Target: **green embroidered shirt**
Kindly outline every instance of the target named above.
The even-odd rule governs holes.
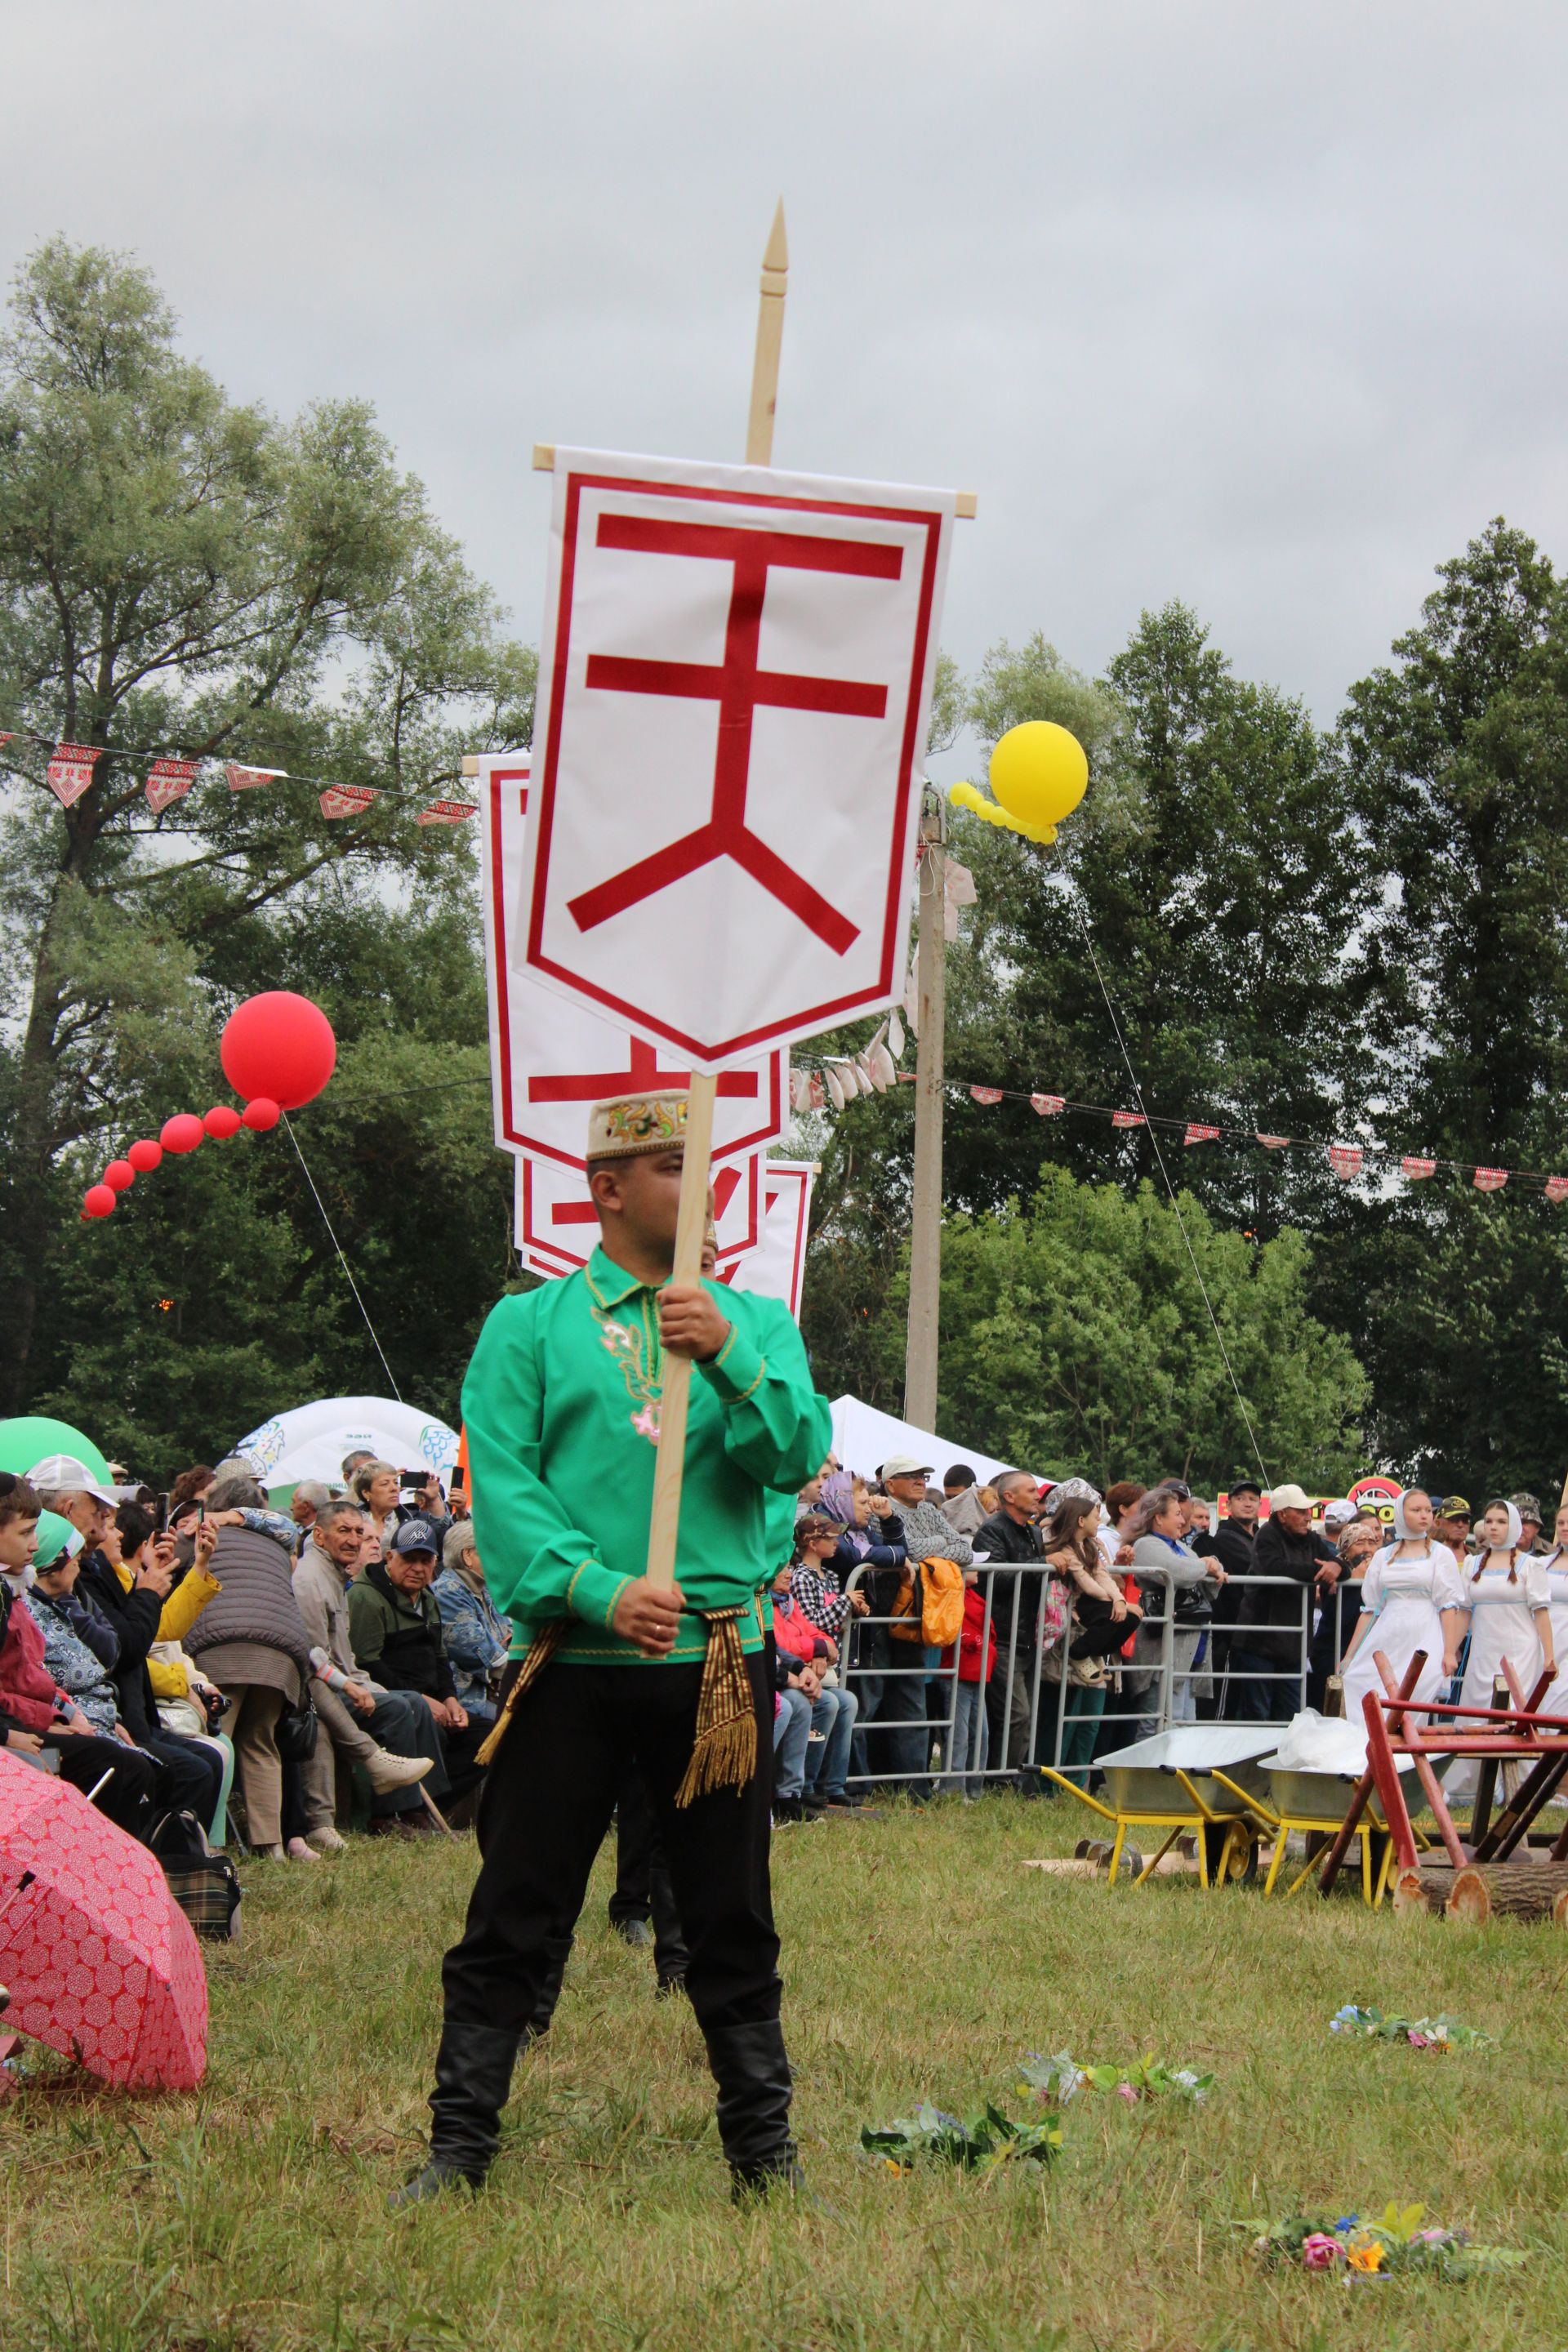
[[[622,1589],[646,1570],[662,1372],[655,1294],[595,1248],[586,1270],[500,1300],[486,1320],[463,1387],[478,1548],[496,1604],[515,1622],[514,1655],[526,1652],[532,1627],[565,1616],[574,1621],[557,1656],[574,1662],[652,1664],[610,1628]],[[818,1470],[831,1445],[830,1406],[814,1389],[798,1328],[783,1303],[710,1285],[732,1329],[716,1360],[693,1366],[675,1577],[688,1602],[672,1660],[691,1662],[706,1654],[707,1631],[697,1612],[751,1601],[770,1580],[788,1549],[793,1496]],[[761,1646],[761,1620],[754,1611],[740,1621],[744,1648]]]

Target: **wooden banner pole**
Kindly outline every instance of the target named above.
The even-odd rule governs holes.
[[[683,1474],[690,1375],[689,1359],[670,1355],[663,1364],[658,1448],[647,1570],[650,1583],[667,1590],[673,1582]],[[772,460],[788,265],[784,205],[779,200],[762,268],[757,334],[745,452],[748,465],[769,466]],[[672,1280],[684,1284],[698,1281],[708,1217],[711,1143],[717,1079],[713,1073],[692,1072]]]

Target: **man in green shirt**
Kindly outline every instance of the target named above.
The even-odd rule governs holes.
[[[447,1955],[429,2163],[393,2202],[416,2203],[458,2181],[479,2185],[493,2157],[518,2048],[548,2007],[625,1767],[635,1764],[646,1780],[689,1950],[686,1983],[718,2088],[718,2124],[737,2197],[796,2179],[768,1867],[773,1696],[767,1664],[763,1592],[778,1564],[779,1496],[795,1495],[829,1450],[830,1408],[814,1389],[798,1330],[781,1303],[704,1283],[672,1284],[687,1097],[656,1094],[594,1107],[588,1173],[602,1237],[585,1270],[500,1302],[485,1323],[463,1391],[478,1546],[493,1598],[514,1622],[512,1688],[504,1705],[478,1823],[482,1862],[462,1938]],[[656,1590],[645,1574],[665,1351],[693,1360],[674,1586]]]

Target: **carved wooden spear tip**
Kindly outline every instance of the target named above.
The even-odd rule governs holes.
[[[784,205],[781,196],[773,218],[761,271],[758,327],[752,395],[746,439],[746,463],[765,466],[771,464],[788,266],[788,253]]]
[[[783,288],[771,288],[766,284],[769,273],[784,278],[788,268],[788,250],[784,201],[782,195],[778,202],[763,257],[763,291],[783,292]]]

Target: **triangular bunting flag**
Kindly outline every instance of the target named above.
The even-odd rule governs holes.
[[[146,779],[145,793],[148,804],[154,813],[159,813],[189,792],[195,778],[196,761],[167,756],[160,756],[155,761]]]
[[[1258,1130],[1256,1134],[1256,1139],[1262,1147],[1268,1150],[1279,1150],[1287,1147],[1289,1139],[1288,1137],[1264,1133]]]
[[[1220,1130],[1217,1127],[1189,1122],[1185,1129],[1184,1141],[1186,1146],[1219,1139]]]
[[[1004,1100],[1004,1089],[973,1085],[969,1090],[972,1098],[977,1103],[986,1106],[993,1106]]]
[[[46,781],[63,806],[68,808],[90,788],[96,763],[102,755],[100,749],[84,746],[67,740],[58,742],[46,769]]]
[[[1501,1168],[1483,1168],[1475,1169],[1473,1180],[1474,1188],[1484,1192],[1490,1192],[1501,1190],[1508,1181],[1509,1171]]]
[[[446,800],[438,800],[418,814],[416,822],[421,825],[438,824],[459,824],[478,813],[479,804]]]
[[[821,1112],[826,1105],[826,1091],[821,1076],[814,1073],[809,1077],[809,1107],[813,1111]]]
[[[1416,1181],[1429,1178],[1436,1173],[1436,1162],[1433,1159],[1408,1155],[1401,1159],[1401,1172],[1408,1180]]]
[[[225,772],[230,789],[236,792],[262,785],[287,778],[288,772],[243,765],[232,762],[226,764]]]
[[[1341,1179],[1347,1180],[1360,1173],[1364,1154],[1360,1147],[1331,1146],[1329,1150],[1329,1160],[1332,1172]]]
[[[1568,1195],[1568,1177],[1553,1176],[1547,1180],[1544,1189],[1546,1198],[1554,1204],[1560,1204]]]
[[[1121,1129],[1132,1129],[1146,1124],[1145,1116],[1140,1112],[1119,1110],[1112,1113],[1112,1126]]]
[[[1059,1115],[1065,1108],[1065,1098],[1054,1095],[1036,1093],[1030,1096],[1031,1106],[1037,1115],[1044,1117]]]
[[[327,787],[318,797],[322,816],[330,820],[344,818],[359,814],[370,805],[377,795],[374,789],[362,786],[334,784]]]
[[[799,1068],[791,1071],[790,1083],[791,1107],[798,1114],[804,1114],[811,1108],[811,1078],[808,1073]]]

